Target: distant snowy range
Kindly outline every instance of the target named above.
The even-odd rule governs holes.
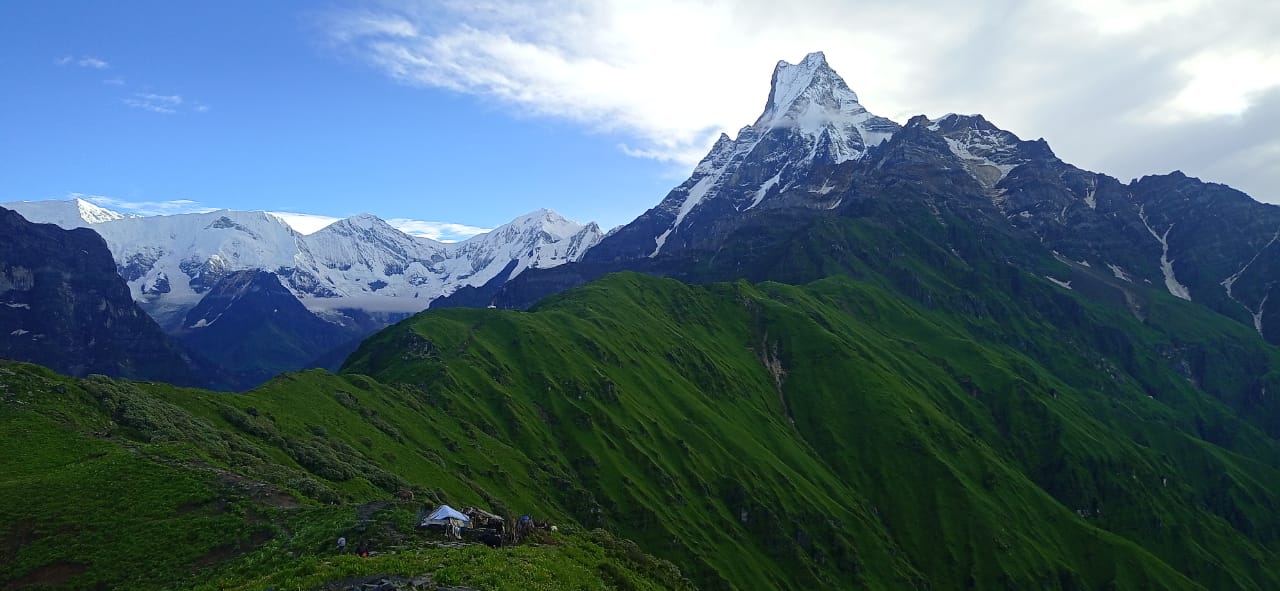
[[[329,321],[343,323],[343,311],[356,310],[389,320],[426,309],[432,301],[465,286],[479,287],[499,277],[501,282],[532,268],[548,268],[575,261],[604,237],[596,223],[576,223],[543,208],[490,231],[453,244],[405,234],[374,215],[363,214],[340,220],[308,235],[296,230],[281,217],[268,212],[220,210],[214,212],[141,217],[127,216],[78,198],[66,200],[9,202],[0,204],[37,223],[51,223],[67,229],[89,227],[104,238],[135,300],[169,332],[193,329],[182,321],[219,280],[237,271],[258,270],[272,273],[307,309]]]

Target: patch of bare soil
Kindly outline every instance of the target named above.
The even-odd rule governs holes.
[[[78,575],[87,570],[88,566],[84,564],[71,562],[62,562],[40,567],[23,577],[9,582],[5,586],[6,591],[15,590],[37,585],[46,586],[58,586],[63,584],[73,577]]]
[[[211,515],[221,515],[229,512],[230,506],[226,499],[218,499],[205,501],[185,503],[176,508],[177,515],[184,515],[196,512],[202,512]]]
[[[37,540],[34,523],[27,521],[21,521],[12,525],[0,541],[0,562],[10,562],[16,558],[19,549],[23,546]]]
[[[431,575],[427,574],[419,577],[408,577],[393,575],[379,575],[360,577],[328,582],[313,588],[313,591],[439,591],[443,590],[464,591],[475,591],[462,587],[450,588],[439,587],[435,584]]]
[[[293,495],[264,483],[245,478],[237,474],[228,471],[218,470],[220,484],[265,505],[281,509],[295,509],[302,506]]]
[[[274,537],[272,530],[264,528],[254,532],[247,541],[239,544],[230,544],[216,547],[194,561],[193,566],[198,569],[209,567],[226,561],[238,556],[249,553],[265,544]]]

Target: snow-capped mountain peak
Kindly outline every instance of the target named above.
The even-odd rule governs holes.
[[[582,224],[570,221],[550,209],[540,209],[518,217],[486,234],[478,235],[455,245],[459,256],[470,261],[484,279],[475,285],[483,284],[503,270],[501,266],[495,266],[494,261],[515,261],[509,277],[513,277],[528,268],[547,268],[579,260],[584,253],[604,237],[596,223]]]
[[[806,123],[802,120],[806,116],[862,113],[866,111],[859,102],[856,94],[847,85],[843,79],[830,68],[822,52],[809,53],[799,64],[791,64],[785,61],[779,61],[772,76],[771,90],[765,111],[757,121],[756,126],[766,125],[775,126],[790,123]]]
[[[527,229],[536,228],[546,232],[557,239],[565,238],[574,234],[583,228],[583,225],[566,219],[553,210],[543,208],[518,217],[511,222],[495,230],[495,232],[509,228],[516,228]]]
[[[808,54],[798,65],[780,61],[774,70],[769,98],[764,111],[753,127],[760,128],[795,127],[804,135],[820,140],[819,136],[825,132],[835,148],[829,156],[837,162],[860,157],[867,149],[888,139],[898,128],[897,124],[869,113],[846,83],[828,64],[822,51]]]
[[[375,229],[379,231],[399,230],[383,219],[372,213],[364,212],[344,219],[337,222],[349,226],[364,229]]]
[[[65,229],[71,229],[114,220],[125,219],[125,215],[102,207],[80,198],[73,198],[68,200],[23,201],[0,204],[0,206],[16,211],[26,219],[41,223],[53,223]]]
[[[423,244],[441,248],[444,244],[430,239],[411,236],[392,226],[384,220],[370,213],[362,213],[335,222],[317,231],[312,235],[323,239],[327,236],[339,236],[351,239],[363,239],[367,241],[378,241],[390,244]]]
[[[685,182],[676,188],[635,227],[657,232],[649,235],[650,257],[660,254],[673,238],[685,245],[697,238],[697,232],[686,230],[702,211],[741,212],[789,203],[830,209],[838,202],[827,196],[831,190],[823,180],[807,178],[814,166],[835,165],[865,157],[869,150],[887,140],[902,127],[897,123],[869,112],[846,83],[829,65],[823,52],[813,52],[796,64],[780,61],[774,69],[769,96],[764,109],[754,124],[741,129],[734,140],[723,134]]]
[[[79,213],[79,217],[89,223],[97,223],[114,220],[121,219],[127,216],[102,207],[82,199],[76,198],[73,200]]]

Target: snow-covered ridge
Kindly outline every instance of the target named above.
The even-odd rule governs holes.
[[[531,268],[547,268],[577,260],[603,237],[596,223],[581,224],[544,209],[520,217],[492,231],[452,244],[406,235],[370,213],[346,218],[310,235],[302,235],[277,216],[264,212],[223,210],[207,213],[131,218],[98,215],[69,219],[66,202],[24,205],[33,221],[57,223],[65,228],[90,227],[104,237],[135,299],[163,324],[196,305],[214,282],[234,270],[260,269],[276,273],[287,288],[312,310],[358,308],[381,312],[415,312],[426,308],[431,301],[464,286],[480,286],[509,269],[511,277]]]
[[[101,207],[79,198],[65,200],[23,201],[0,204],[0,206],[16,211],[29,221],[40,223],[52,223],[67,229],[84,225],[122,219],[128,216]]]

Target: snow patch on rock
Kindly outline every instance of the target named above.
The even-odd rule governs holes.
[[[1065,281],[1049,276],[1045,276],[1046,279],[1055,284],[1066,289],[1072,289],[1070,281]]]
[[[1108,263],[1107,266],[1112,272],[1114,276],[1118,279],[1128,282],[1132,282],[1131,276],[1120,267],[1114,264]]]
[[[1169,292],[1176,297],[1191,301],[1191,297],[1188,288],[1177,280],[1173,267],[1173,260],[1168,259],[1168,243],[1167,239],[1169,232],[1174,228],[1172,224],[1161,234],[1157,233],[1150,224],[1145,213],[1145,204],[1139,208],[1139,217],[1150,234],[1161,243],[1162,251],[1160,263],[1166,286]]]

